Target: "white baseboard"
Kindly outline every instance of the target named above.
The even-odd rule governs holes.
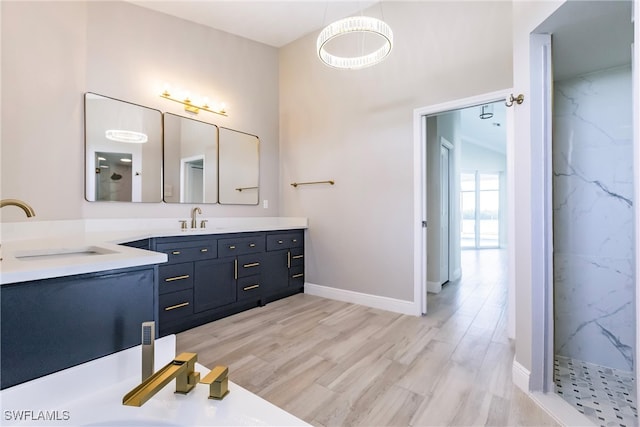
[[[529,394],[529,383],[530,371],[528,370],[518,362],[514,359],[512,369],[512,378],[515,385],[521,390],[525,393]]]
[[[427,292],[432,293],[437,293],[441,292],[442,288],[442,286],[439,282],[435,282],[427,281]]]
[[[392,298],[362,293],[308,283],[305,283],[304,288],[306,294],[352,303],[358,304],[370,307],[408,315],[420,316],[421,308],[418,303],[411,301],[400,300]]]
[[[584,415],[580,413],[571,405],[563,399],[554,393],[533,392],[529,391],[529,383],[530,371],[528,370],[514,359],[512,367],[512,379],[514,384],[527,395],[542,409],[559,424],[565,426],[594,426],[595,424],[588,418]]]

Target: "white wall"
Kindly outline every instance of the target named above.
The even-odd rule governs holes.
[[[511,3],[504,2],[384,2],[384,18],[394,30],[395,46],[389,58],[375,67],[358,71],[342,71],[331,69],[320,63],[315,52],[316,32],[292,43],[280,50],[280,109],[282,214],[309,217],[309,236],[306,257],[306,281],[316,284],[408,301],[413,301],[413,153],[413,109],[510,87],[512,58],[510,33]],[[335,179],[335,186],[290,187],[292,181]],[[379,7],[373,7],[369,14],[379,17]]]
[[[514,188],[515,226],[514,247],[512,249],[516,255],[516,360],[526,371],[531,371],[532,363],[532,286],[532,193],[534,189],[539,193],[542,189],[539,182],[532,182],[532,171],[531,166],[532,156],[531,123],[530,119],[531,111],[529,101],[532,90],[530,83],[530,35],[534,30],[539,25],[559,7],[564,0],[539,2],[533,1],[518,1],[513,3],[513,82],[514,94],[525,94],[525,102],[514,107],[515,146],[514,153]],[[536,313],[536,322],[544,322],[540,313]]]
[[[190,206],[169,204],[91,203],[84,201],[84,176],[83,93],[90,91],[181,115],[188,115],[180,105],[158,97],[165,83],[188,89],[192,92],[225,101],[228,107],[229,118],[201,112],[197,119],[259,135],[261,139],[260,195],[270,200],[269,207],[202,205],[203,216],[275,216],[279,215],[278,76],[278,50],[271,47],[124,2],[77,1],[63,2],[2,1],[2,135],[1,198],[22,198],[34,207],[37,220],[130,217],[187,217]],[[21,210],[9,207],[1,209],[2,222],[25,221]],[[56,179],[38,179],[45,174]]]

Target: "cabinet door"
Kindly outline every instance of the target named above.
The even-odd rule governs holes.
[[[264,285],[263,294],[267,294],[277,292],[286,289],[288,285],[289,267],[289,250],[280,250],[278,251],[271,251],[263,254],[263,261],[261,273],[262,277],[261,283]]]
[[[216,308],[232,303],[236,301],[236,258],[223,258],[194,262],[194,312],[199,312]]]

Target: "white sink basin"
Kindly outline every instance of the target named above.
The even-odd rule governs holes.
[[[117,253],[115,251],[98,246],[84,246],[86,247],[64,248],[53,248],[16,252],[14,257],[22,261],[34,261],[66,258],[89,257]]]

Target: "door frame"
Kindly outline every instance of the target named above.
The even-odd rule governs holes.
[[[452,279],[453,273],[451,267],[452,252],[451,241],[451,229],[452,223],[451,218],[451,214],[453,210],[452,184],[453,172],[453,156],[454,145],[444,137],[440,136],[440,140],[441,154],[443,149],[447,151],[447,206],[447,249],[446,253],[447,259],[446,267],[447,282]],[[443,237],[441,233],[440,238],[440,244],[441,256],[442,252]],[[442,270],[440,273],[440,286],[442,286]],[[441,169],[440,178],[443,179],[442,168]],[[442,231],[442,216],[440,226]],[[442,260],[440,260],[440,267],[442,267]],[[442,191],[442,181],[440,187]],[[441,204],[442,202],[442,193],[441,194]],[[441,168],[442,166],[442,157],[441,159]]]
[[[426,220],[427,197],[426,184],[427,164],[426,160],[427,116],[505,100],[513,92],[512,87],[501,90],[414,109],[413,117],[414,129],[414,148],[413,152],[414,174],[414,225],[413,229],[414,241],[414,303],[421,314],[427,314],[427,227],[422,227]],[[508,277],[508,334],[509,338],[515,338],[515,255],[514,251],[515,217],[515,212],[513,204],[514,196],[514,119],[512,109],[508,108],[506,112],[507,162],[507,219]]]

